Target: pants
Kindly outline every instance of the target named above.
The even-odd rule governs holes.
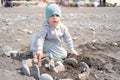
[[[67,57],[67,51],[62,47],[51,42],[45,40],[44,43],[43,47],[43,51],[47,57],[54,58],[62,58],[63,59]],[[33,57],[36,53],[37,49],[37,39],[38,41],[37,36],[39,34],[34,34],[31,39],[30,44],[30,49],[33,53]]]

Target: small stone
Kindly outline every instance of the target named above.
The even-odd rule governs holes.
[[[1,28],[1,30],[8,30],[6,29],[8,28],[5,27]]]
[[[39,78],[39,80],[53,80],[52,76],[46,73],[42,74]]]
[[[94,27],[90,27],[91,30],[95,31],[95,28]]]
[[[28,31],[28,34],[32,34],[33,32],[32,31]]]
[[[8,57],[10,57],[11,53],[10,55],[10,52],[4,52],[4,54]]]
[[[56,65],[53,70],[57,73],[63,71],[65,71],[65,67],[61,61],[57,61],[56,64]]]
[[[80,73],[82,74],[78,74],[78,78],[81,80],[87,80],[87,78],[86,73]]]
[[[83,62],[80,62],[80,65],[84,68],[86,68],[86,70],[89,69],[89,65],[88,67],[87,63]],[[90,73],[90,72],[89,71],[89,73]]]
[[[90,72],[90,69],[88,65],[84,62],[80,62],[80,64],[83,68],[83,72],[80,74],[78,74],[78,78],[81,80],[87,80],[89,76]]]
[[[96,33],[94,30],[93,32],[94,36]]]
[[[91,41],[94,43],[97,41],[95,39]]]
[[[118,46],[118,43],[114,42],[113,43],[114,46]]]
[[[30,30],[26,29],[21,30],[24,32],[28,32]]]
[[[29,59],[25,62],[27,62],[28,67],[32,67],[33,66],[32,61],[32,59]]]
[[[13,57],[17,57],[18,51],[12,51],[14,50],[10,51],[9,50],[10,54],[13,54]]]
[[[61,80],[74,80],[72,79],[58,79]]]
[[[76,66],[78,63],[78,61],[74,58],[66,58],[64,61],[65,63],[72,66]]]
[[[27,64],[27,61],[26,60],[22,60],[22,70],[24,75],[30,76],[30,72],[29,68]]]
[[[73,37],[73,40],[77,40],[77,37]]]
[[[32,76],[37,80],[39,80],[40,74],[39,66],[36,64],[35,64],[32,66],[31,75]]]
[[[10,50],[11,52],[12,48],[8,46],[4,46],[2,49],[5,55],[9,57],[11,55]]]
[[[51,59],[48,65],[48,69],[51,70],[53,70],[55,66],[55,63],[53,59]]]
[[[41,60],[43,66],[44,65],[49,64],[50,60],[49,57],[46,57]],[[46,67],[47,67],[47,66],[46,65]]]
[[[22,39],[16,39],[17,42],[22,41]]]

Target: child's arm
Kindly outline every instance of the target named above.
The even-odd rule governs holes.
[[[70,34],[67,28],[65,28],[64,33],[64,34],[63,38],[67,46],[67,47],[72,55],[74,55],[78,56],[79,54],[74,48],[72,39]]]

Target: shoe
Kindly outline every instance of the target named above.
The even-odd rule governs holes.
[[[32,76],[37,80],[39,80],[40,73],[39,68],[37,64],[34,64],[32,68],[31,75]]]
[[[22,60],[22,70],[24,75],[30,76],[30,70],[27,64],[27,61],[26,60]]]
[[[43,74],[39,77],[39,80],[53,80],[52,76],[48,74],[45,73]]]

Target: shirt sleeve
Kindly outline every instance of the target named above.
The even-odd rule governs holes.
[[[44,24],[41,28],[41,30],[38,35],[37,46],[37,50],[43,50],[43,46],[45,38],[47,34],[47,30],[48,30],[46,26]]]
[[[71,36],[67,27],[64,27],[64,33],[63,37],[64,41],[65,42],[67,47],[70,52],[74,51],[73,41],[72,40]]]

